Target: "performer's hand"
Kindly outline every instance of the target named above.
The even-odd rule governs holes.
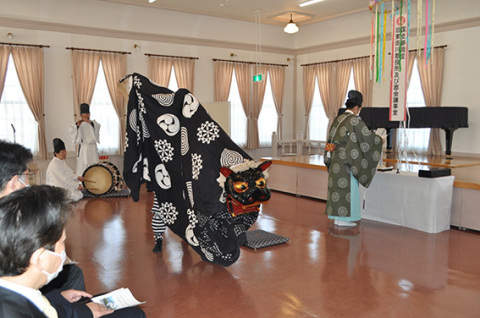
[[[71,303],[75,302],[81,299],[82,297],[89,298],[93,297],[92,295],[86,292],[72,289],[68,290],[66,290],[61,292],[61,295]]]
[[[83,119],[81,119],[77,121],[76,124],[78,127],[80,126],[83,121]]]
[[[85,114],[81,114],[81,120],[85,122],[89,123],[91,122],[90,118],[90,114],[88,113],[83,113]]]
[[[77,179],[79,179],[77,180],[83,182],[84,181],[84,177],[79,176]]]
[[[92,311],[93,315],[94,318],[102,317],[102,316],[113,313],[113,311],[112,309],[108,309],[104,306],[103,305],[91,302],[89,303],[87,303],[86,306]]]

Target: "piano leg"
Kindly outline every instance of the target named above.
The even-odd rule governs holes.
[[[445,130],[446,142],[446,158],[449,159],[453,159],[453,157],[451,155],[451,150],[453,139],[453,135],[456,128],[443,128],[444,132]]]
[[[394,129],[390,128],[385,128],[386,130],[387,136],[386,138],[387,146],[386,148],[388,153],[390,153],[392,148],[392,139],[393,141],[392,130]]]

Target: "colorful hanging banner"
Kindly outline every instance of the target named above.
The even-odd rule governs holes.
[[[408,16],[407,12],[403,12],[394,15],[392,23],[392,60],[391,77],[390,100],[390,106],[389,121],[406,121],[406,102],[407,82],[408,48],[407,40],[408,36]],[[401,67],[402,64],[405,67]]]

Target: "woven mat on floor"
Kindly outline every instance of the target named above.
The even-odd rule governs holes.
[[[246,234],[247,239],[244,245],[248,247],[253,249],[257,249],[276,245],[285,243],[289,241],[289,238],[269,232],[261,230],[254,230],[250,231],[247,231]]]

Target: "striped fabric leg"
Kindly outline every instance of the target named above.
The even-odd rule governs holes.
[[[154,238],[156,241],[160,239],[161,241],[163,238],[163,234],[166,230],[166,226],[162,216],[161,217],[160,210],[156,196],[154,196],[154,203],[151,212],[154,214],[152,220],[151,226],[154,234]]]

